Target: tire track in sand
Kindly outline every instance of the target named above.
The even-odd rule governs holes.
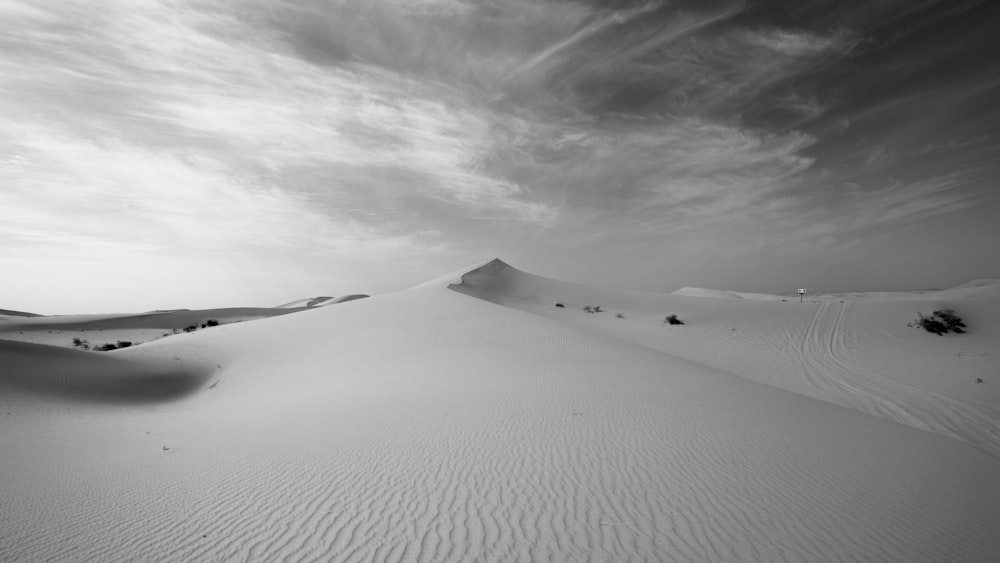
[[[823,302],[811,318],[797,344],[797,351],[804,378],[816,391],[816,397],[917,428],[971,443],[1000,458],[1000,421],[970,404],[935,392],[907,385],[888,377],[885,373],[866,365],[852,353],[847,342],[851,337],[845,323],[851,304]]]

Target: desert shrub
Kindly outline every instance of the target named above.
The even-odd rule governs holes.
[[[583,308],[584,311],[588,313],[596,313],[603,312],[601,308],[601,306],[592,306],[588,305]]]
[[[966,324],[955,313],[953,309],[942,309],[940,310],[934,311],[934,314],[950,331],[958,333],[964,333],[964,328],[966,328]]]
[[[917,319],[907,324],[907,326],[922,328],[927,331],[938,335],[942,335],[949,332],[961,333],[965,333],[966,326],[962,319],[956,315],[954,310],[950,309],[940,309],[935,311],[930,315],[925,315],[919,312]]]
[[[80,347],[85,349],[89,348],[89,344],[88,340],[79,338],[73,338],[72,342],[75,347]]]
[[[198,329],[197,325],[191,325],[184,328],[184,332],[192,332]]]
[[[616,319],[617,318],[622,319],[624,318],[624,314],[620,312],[619,312],[615,314]]]
[[[94,347],[94,350],[101,351],[108,351],[117,349],[117,348],[116,344],[110,343],[106,343],[101,345]]]
[[[563,308],[566,306],[562,303],[555,303],[555,307],[559,308]]]
[[[947,332],[947,328],[943,323],[931,316],[925,316],[918,313],[918,319],[908,324],[908,326],[918,326],[925,329],[927,331],[939,335],[941,335]]]
[[[130,341],[124,341],[121,340],[117,341],[117,348],[121,349],[122,348],[126,348],[131,346],[134,344]]]
[[[218,320],[212,319],[208,319],[205,324],[207,327],[211,327],[218,326],[219,324]]]
[[[685,323],[678,318],[676,314],[671,314],[666,316],[664,322],[665,324],[674,325],[682,325]]]

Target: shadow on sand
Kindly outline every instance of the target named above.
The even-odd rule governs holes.
[[[185,397],[204,387],[212,372],[206,368],[146,359],[123,357],[113,353],[80,351],[38,344],[0,340],[0,391],[26,391],[32,394],[101,403],[153,403],[171,401]]]

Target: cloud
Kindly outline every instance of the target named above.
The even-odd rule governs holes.
[[[749,44],[762,47],[781,55],[792,57],[806,57],[818,55],[831,51],[843,51],[849,49],[856,40],[851,33],[843,30],[833,34],[825,35],[803,31],[794,31],[777,28],[772,28],[754,31],[745,30],[746,40]]]
[[[25,125],[15,131],[19,156],[2,169],[7,189],[0,193],[0,236],[28,248],[66,246],[73,248],[129,250],[138,253],[165,252],[242,253],[261,248],[280,250],[311,248],[346,255],[406,249],[416,245],[416,239],[368,232],[366,226],[341,218],[335,221],[304,198],[250,177],[243,177],[226,163],[198,153],[172,154],[115,141],[82,139],[68,132]]]
[[[858,247],[864,241],[896,231],[905,230],[918,223],[923,224],[968,209],[977,203],[976,194],[967,189],[970,182],[975,182],[975,174],[951,173],[916,181],[890,180],[877,187],[864,187],[857,184],[830,185],[832,178],[824,178],[818,173],[803,181],[804,185],[814,184],[812,196],[785,201],[786,208],[757,210],[759,215],[751,228],[742,230],[744,237],[741,247],[748,251],[776,250],[793,253],[822,249],[843,251]],[[819,191],[819,185],[828,188]]]
[[[528,74],[539,71],[541,67],[547,67],[553,64],[552,59],[576,46],[583,41],[607,30],[627,23],[652,12],[662,7],[662,2],[649,2],[638,7],[601,14],[597,19],[572,32],[568,37],[558,39],[555,43],[547,47],[519,65],[507,76],[506,80],[514,79],[518,75]],[[675,37],[683,32],[673,34]]]
[[[681,234],[749,249],[844,246],[867,229],[888,229],[966,209],[974,200],[975,179],[995,152],[991,99],[997,83],[970,72],[934,83],[917,79],[930,62],[938,77],[964,49],[960,40],[894,55],[908,40],[887,41],[892,30],[933,27],[934,2],[910,11],[897,1],[850,11],[834,3],[802,3],[792,7],[739,2],[368,0],[239,0],[222,4],[191,0],[28,3],[0,0],[0,17],[9,31],[0,38],[0,237],[12,247],[108,255],[169,253],[338,255],[352,258],[451,255],[515,245],[564,249],[602,241],[648,247]],[[948,12],[971,18],[975,3]]]
[[[222,248],[228,245],[274,247],[301,245],[323,248],[336,244],[343,252],[351,245],[409,248],[419,242],[428,250],[444,243],[429,229],[384,221],[413,198],[424,199],[427,218],[468,213],[530,223],[547,220],[555,212],[531,198],[530,190],[507,179],[482,174],[476,164],[491,152],[491,117],[455,89],[360,63],[321,68],[285,50],[279,38],[247,23],[237,11],[208,10],[196,3],[152,3],[110,2],[97,12],[75,3],[52,2],[45,11],[4,2],[5,17],[18,32],[7,37],[11,55],[3,57],[4,87],[16,95],[5,96],[3,145],[9,162],[2,175],[13,188],[2,195],[9,210],[27,210],[34,220],[7,222],[6,235],[48,231],[67,217],[91,217],[70,229],[80,240],[166,239],[173,245]],[[404,7],[429,13],[460,11],[458,4],[426,3]],[[367,211],[376,200],[381,212],[376,223]],[[327,180],[321,187],[307,182],[317,176]],[[375,185],[379,177],[395,185]]]

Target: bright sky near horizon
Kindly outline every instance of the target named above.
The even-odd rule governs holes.
[[[684,286],[767,292],[906,289],[949,286],[979,277],[1000,277],[1000,104],[998,3],[985,0],[804,0],[795,2],[530,0],[46,0],[0,0],[0,307],[46,314],[276,304],[303,297],[396,291],[494,255],[532,273],[585,283],[668,291]]]

